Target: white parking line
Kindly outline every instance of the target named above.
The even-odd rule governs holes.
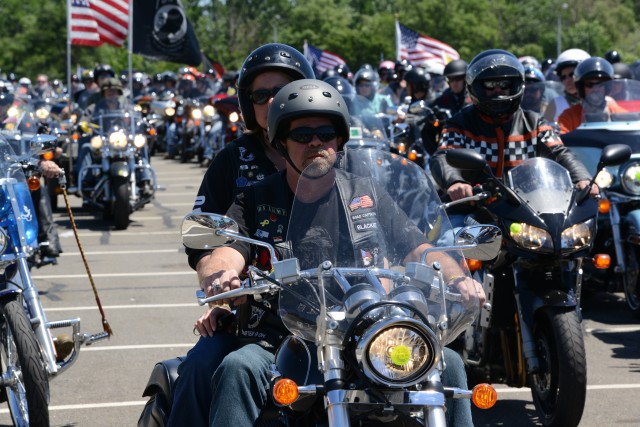
[[[604,384],[602,385],[588,385],[587,390],[595,391],[602,390],[609,390],[632,389],[640,389],[640,384]],[[531,389],[524,387],[526,388],[495,388],[498,395],[506,393],[531,393]]]
[[[594,328],[586,328],[584,332],[591,334],[616,333],[631,332],[635,332],[640,331],[640,326],[622,326],[618,327]]]
[[[104,310],[123,309],[145,309],[168,308],[175,308],[190,307],[194,307],[195,301],[191,303],[165,304],[157,304],[135,305],[107,305],[103,306]],[[59,311],[67,311],[94,310],[97,308],[94,306],[81,306],[77,307],[66,307],[46,308],[45,310],[46,312]],[[195,296],[195,289],[194,294]]]
[[[184,254],[184,248],[176,248],[174,249],[156,249],[152,250],[144,249],[143,251],[139,250],[110,251],[87,251],[83,253],[86,255],[121,255],[134,254],[138,255],[143,254],[147,255],[148,254],[171,253],[179,253]],[[65,252],[61,254],[62,257],[69,256],[78,256],[81,254],[78,252]]]
[[[129,350],[152,349],[159,348],[163,349],[168,348],[190,348],[194,346],[194,343],[185,343],[181,344],[159,344],[137,345],[106,346],[95,346],[86,347],[82,348],[81,352],[94,351],[100,351]]]
[[[92,276],[97,278],[120,277],[130,277],[161,276],[177,276],[196,275],[195,271],[191,271],[185,270],[186,271],[174,272],[154,272],[132,273],[104,273],[100,274],[92,273]],[[33,275],[31,279],[63,279],[82,278],[86,278],[88,274],[84,273],[85,274],[57,275]]]

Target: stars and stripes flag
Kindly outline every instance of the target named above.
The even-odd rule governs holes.
[[[319,75],[329,69],[333,69],[336,65],[345,64],[347,62],[337,55],[328,51],[319,49],[310,45],[305,42],[304,45],[304,54],[312,66],[317,75]]]
[[[444,65],[453,60],[461,58],[457,51],[447,44],[437,40],[420,34],[402,25],[396,20],[396,34],[397,56],[398,60],[408,59],[413,64],[419,64],[428,59],[436,59]]]
[[[129,0],[69,0],[69,26],[71,45],[99,46],[105,43],[118,47],[123,46],[128,34],[129,12]]]
[[[359,208],[370,208],[374,206],[373,200],[372,200],[370,196],[366,195],[362,195],[364,196],[360,196],[353,198],[349,205],[349,207],[352,212],[358,209]]]

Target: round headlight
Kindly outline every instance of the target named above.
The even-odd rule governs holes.
[[[627,164],[621,172],[621,182],[624,189],[628,192],[634,195],[640,195],[640,163],[635,162]]]
[[[133,141],[135,147],[138,148],[142,148],[146,143],[146,138],[144,135],[140,134],[136,134]]]
[[[605,169],[604,169],[600,171],[596,177],[595,182],[598,186],[599,188],[604,189],[608,188],[613,182],[613,176],[610,172]]]
[[[239,117],[238,113],[234,111],[229,114],[229,120],[234,123],[238,121],[239,119]]]
[[[531,250],[545,250],[543,249],[552,250],[553,248],[553,243],[550,235],[547,231],[525,223],[515,223],[515,222],[510,225],[510,236],[518,245]]]
[[[10,107],[7,112],[8,117],[15,117],[19,114],[19,110],[15,107]]]
[[[36,117],[40,120],[46,120],[49,115],[49,111],[44,108],[40,108],[36,110]]]
[[[113,147],[117,149],[122,149],[126,147],[127,145],[127,136],[121,131],[115,131],[117,132],[112,132],[109,136],[109,144]]]
[[[202,111],[199,109],[193,109],[191,112],[191,116],[194,120],[198,120],[202,118]]]
[[[134,106],[134,111],[138,112],[142,112],[142,110],[143,110],[141,105],[137,104],[135,105]]]
[[[95,150],[97,150],[101,148],[103,144],[103,141],[101,137],[99,136],[93,136],[90,141],[91,147]]]
[[[365,331],[358,343],[356,351],[356,357],[367,377],[381,384],[392,387],[403,387],[412,385],[423,381],[439,359],[437,340],[432,331],[423,324],[412,319],[407,318],[400,321],[396,319],[389,319],[378,322]]]
[[[214,116],[215,114],[215,110],[213,106],[209,105],[208,105],[204,107],[203,111],[206,116]]]
[[[3,254],[6,250],[8,246],[8,237],[4,229],[0,228],[0,254]]]
[[[175,108],[171,107],[168,107],[164,109],[164,113],[165,115],[170,117],[174,116],[176,112]]]

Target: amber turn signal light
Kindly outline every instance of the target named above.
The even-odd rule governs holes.
[[[610,213],[609,212],[611,207],[610,201],[607,199],[600,199],[599,204],[599,213],[604,214]]]
[[[409,160],[414,161],[417,159],[417,154],[416,152],[412,150],[412,151],[408,153],[407,158],[408,156]]]
[[[52,160],[53,158],[53,153],[49,151],[43,154],[43,159],[46,160]]]
[[[274,399],[278,404],[285,405],[289,405],[295,402],[299,396],[298,387],[296,383],[292,380],[286,378],[278,379],[273,388],[273,395]]]
[[[478,260],[470,259],[466,259],[467,265],[470,271],[476,271],[482,268],[482,261]]]
[[[494,406],[497,400],[497,393],[494,387],[489,384],[484,383],[476,385],[473,389],[471,399],[475,406],[481,409],[488,409]]]
[[[593,263],[596,268],[599,269],[607,269],[609,268],[611,263],[611,259],[609,255],[607,254],[596,254],[593,259]]]
[[[41,184],[40,182],[40,178],[36,176],[32,176],[28,179],[27,183],[30,190],[31,191],[35,191],[39,189]]]

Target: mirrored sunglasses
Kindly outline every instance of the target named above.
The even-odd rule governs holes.
[[[249,96],[250,100],[255,104],[259,105],[263,105],[268,102],[270,98],[274,97],[283,87],[275,87],[271,89],[258,89],[252,92]]]
[[[512,81],[510,80],[491,80],[487,81],[484,81],[483,84],[484,88],[488,90],[493,90],[497,88],[504,90],[510,89],[512,86]]]

